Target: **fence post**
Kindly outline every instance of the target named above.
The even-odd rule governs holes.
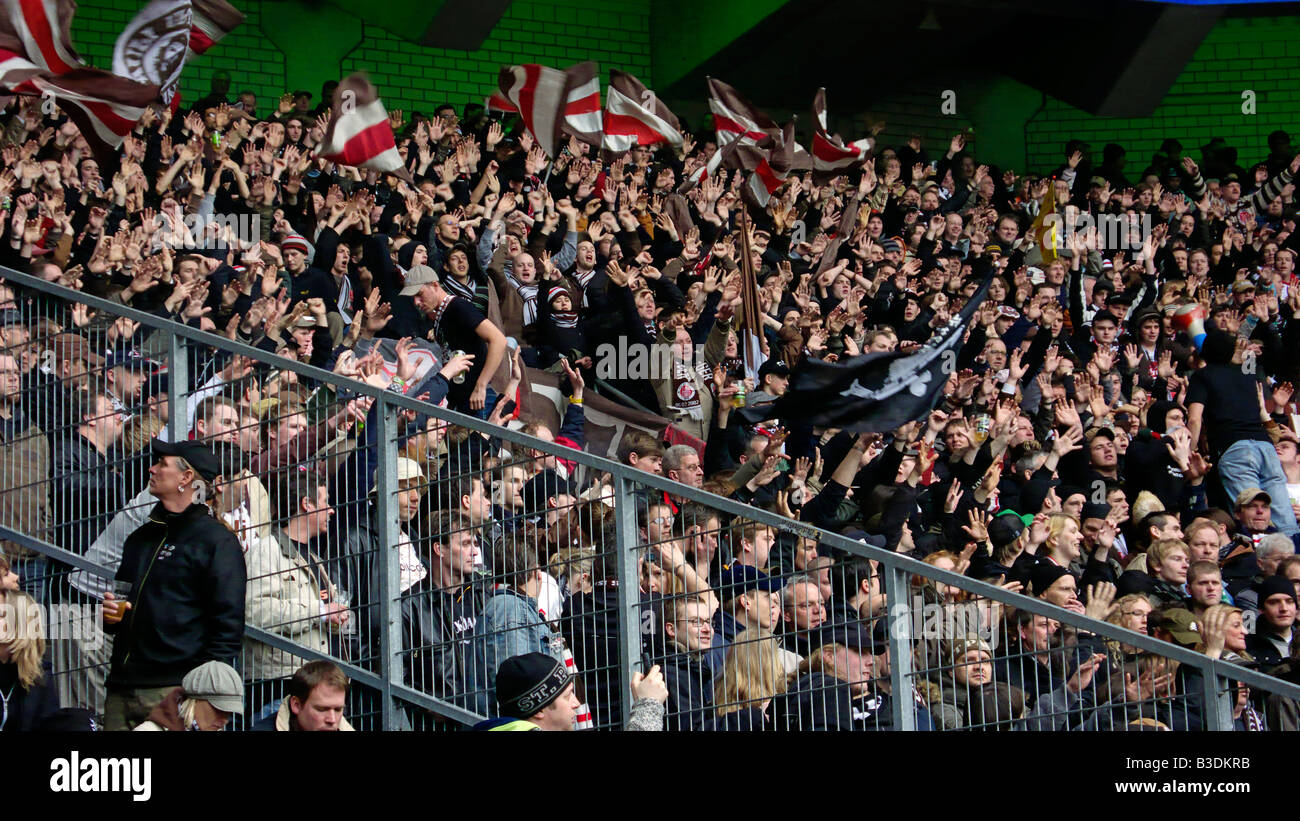
[[[614,475],[616,536],[615,550],[619,597],[619,634],[621,638],[618,661],[622,711],[619,727],[626,727],[630,717],[632,703],[631,674],[639,662],[641,651],[641,621],[638,614],[640,580],[634,551],[638,544],[637,502],[630,483],[624,475]]]
[[[890,681],[893,728],[897,731],[915,731],[916,707],[912,682],[913,666],[911,626],[912,620],[908,574],[897,567],[882,566],[887,601],[886,618],[890,665]]]
[[[1216,670],[1218,665],[1208,658],[1206,666],[1201,668],[1204,692],[1204,731],[1228,731],[1232,729],[1233,723],[1232,713],[1233,703],[1226,679],[1217,675]]]
[[[397,512],[393,501],[397,486],[397,409],[381,395],[377,400],[380,404],[377,420],[377,445],[380,450],[375,488],[376,517],[382,529],[377,552],[375,567],[383,581],[379,608],[381,677],[383,682],[382,705],[383,726],[386,731],[402,729],[402,716],[394,701],[392,686],[394,679],[403,680],[403,646],[400,596],[400,565],[395,559],[392,548],[400,542],[400,531]]]
[[[183,442],[189,437],[189,431],[185,429],[188,415],[187,411],[189,380],[189,364],[186,340],[173,332],[169,332],[168,399],[168,434],[170,442]]]

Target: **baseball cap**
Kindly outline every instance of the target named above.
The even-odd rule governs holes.
[[[436,272],[427,265],[414,265],[406,272],[405,285],[399,294],[405,296],[413,296],[418,293],[425,284],[438,284],[440,280]]]
[[[782,589],[785,583],[784,579],[772,576],[754,567],[733,562],[720,573],[719,588],[723,598],[728,600],[751,590],[762,590],[768,592],[776,592]]]
[[[1006,515],[1000,514],[990,521],[987,528],[990,540],[996,548],[1001,548],[1013,543],[1022,533],[1025,529],[1025,524],[1018,516],[1010,513]]]
[[[396,463],[397,481],[420,480],[425,480],[425,475],[419,464],[410,458],[404,457],[398,457]],[[379,472],[377,469],[374,476],[376,486],[379,480]]]
[[[1152,624],[1152,628],[1157,628],[1169,633],[1178,644],[1190,647],[1194,646],[1202,640],[1198,630],[1200,626],[1191,612],[1182,608],[1171,608],[1163,611]]]
[[[775,375],[779,377],[787,377],[791,374],[789,367],[782,360],[768,359],[759,367],[758,374],[760,380],[764,377],[770,375]]]
[[[151,448],[155,456],[171,455],[181,458],[190,464],[201,477],[208,480],[214,479],[222,473],[221,461],[209,445],[198,441],[187,440],[173,444],[154,437],[151,442]]]
[[[1107,427],[1095,427],[1086,432],[1085,437],[1087,444],[1091,445],[1095,438],[1100,437],[1108,438],[1113,442],[1116,438],[1113,430]]]
[[[1236,498],[1235,507],[1240,508],[1251,502],[1261,498],[1267,503],[1271,504],[1271,497],[1268,493],[1257,487],[1247,488],[1240,492]]]
[[[224,712],[242,715],[244,689],[240,674],[228,664],[216,660],[206,662],[188,673],[182,681],[182,689],[187,697],[206,701],[213,707]]]
[[[115,350],[109,354],[105,361],[106,369],[121,367],[136,370],[148,369],[152,370],[154,363],[133,350]]]
[[[1232,287],[1233,293],[1242,293],[1248,291],[1255,291],[1256,287],[1253,283],[1247,280],[1241,280],[1234,283]]]

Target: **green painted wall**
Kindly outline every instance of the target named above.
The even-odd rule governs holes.
[[[534,61],[561,67],[586,60],[597,60],[604,72],[611,68],[625,69],[651,84],[650,0],[554,0],[512,3],[481,48],[473,52],[421,47],[398,38],[382,28],[335,16],[341,12],[308,10],[297,3],[232,0],[247,16],[246,23],[183,72],[182,99],[193,100],[207,93],[213,72],[222,68],[232,74],[232,92],[247,89],[257,94],[260,113],[268,113],[281,93],[300,87],[318,94],[322,82],[359,70],[368,71],[389,109],[428,110],[446,101],[458,105],[483,101],[494,88],[501,65]],[[140,0],[82,0],[73,24],[73,42],[88,61],[101,67],[110,67],[113,44],[119,32],[144,2]],[[294,12],[304,16],[303,24],[294,26]]]
[[[1239,162],[1246,166],[1267,156],[1267,134],[1278,127],[1294,134],[1300,124],[1300,17],[1225,19],[1218,24],[1198,49],[1151,118],[1096,118],[1053,99],[1028,126],[1028,151],[1031,167],[1045,169],[1060,164],[1065,140],[1075,136],[1089,141],[1097,153],[1105,142],[1115,141],[1127,148],[1129,169],[1139,174],[1165,137],[1176,137],[1199,162],[1199,147],[1218,135],[1239,149]],[[1242,92],[1248,89],[1256,92],[1256,115],[1242,114]]]
[[[651,24],[654,35],[653,60],[656,80],[659,86],[666,89],[728,44],[785,4],[789,0],[656,0],[653,5]]]
[[[547,2],[514,1],[479,50],[468,52],[416,46],[373,26],[366,26],[366,39],[343,63],[344,71],[366,70],[380,89],[388,108],[427,109],[447,101],[459,106],[470,101],[481,103],[496,87],[499,69],[504,65],[533,61],[561,68],[585,60],[597,60],[603,73],[614,67],[630,72],[651,84],[650,0],[551,0]]]

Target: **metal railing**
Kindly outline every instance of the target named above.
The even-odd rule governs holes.
[[[147,493],[148,439],[136,429],[163,428],[173,441],[192,435],[234,443],[243,457],[209,500],[244,548],[249,590],[240,667],[247,686],[246,724],[269,717],[283,698],[286,678],[303,661],[328,658],[354,681],[347,717],[359,728],[448,729],[495,715],[495,669],[513,654],[540,650],[570,664],[577,677],[581,726],[622,727],[633,714],[632,674],[658,663],[668,675],[670,729],[1118,729],[1129,725],[1218,730],[1251,720],[1272,699],[1300,699],[1300,686],[756,507],[160,317],[8,270],[7,287],[19,289],[0,352],[16,353],[22,382],[4,396],[40,433],[4,427],[1,492],[14,501],[0,517],[0,546],[18,553],[24,583],[45,605],[92,609],[116,573],[122,538],[142,522],[155,502]],[[100,641],[54,638],[52,657],[64,704],[102,711],[109,650]],[[88,351],[106,351],[126,335],[132,348],[156,351],[167,372],[165,427],[159,386],[147,400],[119,359],[78,368],[58,327],[73,319],[73,304]],[[54,390],[93,392],[114,389],[131,434],[112,432],[111,412],[82,401],[69,408]],[[49,441],[51,469],[15,461],[39,437]],[[1233,700],[1250,687],[1251,701]]]

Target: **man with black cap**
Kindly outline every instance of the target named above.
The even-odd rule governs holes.
[[[770,402],[783,395],[788,389],[791,371],[784,361],[769,358],[759,367],[758,374],[759,382],[758,389],[750,394],[746,401],[746,406]]]
[[[496,695],[499,717],[481,722],[475,726],[475,730],[498,731],[566,731],[574,729],[574,720],[581,705],[576,695],[573,676],[561,661],[542,653],[529,653],[509,658],[501,664],[496,675]],[[664,707],[668,694],[656,665],[646,674],[632,673],[632,691],[634,700],[627,729],[638,731],[662,730]]]
[[[1265,579],[1259,586],[1259,612],[1254,634],[1247,637],[1247,651],[1265,668],[1280,664],[1291,657],[1291,650],[1294,633],[1293,628],[1296,618],[1296,600],[1294,584],[1284,576],[1274,575]]]
[[[146,523],[130,535],[123,546],[123,558],[116,575],[116,593],[103,594],[104,629],[115,637],[105,710],[106,729],[131,729],[146,719],[151,711],[192,669],[208,661],[232,662],[238,656],[244,631],[246,572],[242,549],[236,536],[201,502],[211,494],[210,483],[222,472],[220,460],[210,447],[195,441],[168,443],[155,439],[152,446],[157,459],[150,469],[149,490],[159,501]]]

